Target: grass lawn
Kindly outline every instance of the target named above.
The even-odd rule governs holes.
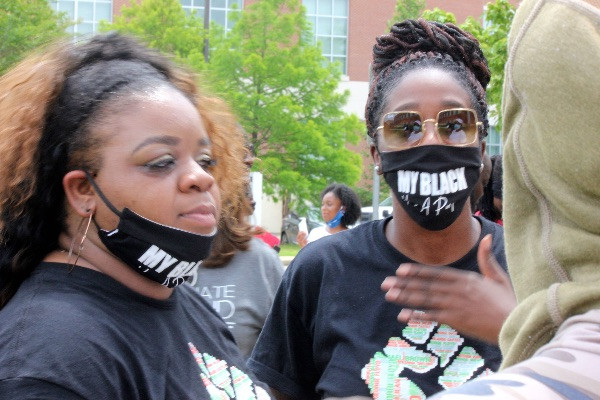
[[[279,255],[282,256],[296,256],[296,255],[300,249],[300,246],[296,244],[283,244],[280,246],[280,250]]]

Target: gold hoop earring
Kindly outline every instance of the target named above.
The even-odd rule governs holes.
[[[75,261],[71,264],[71,259],[75,242],[75,236],[73,239],[70,246],[67,263],[69,266],[69,271],[70,273],[78,261],[81,252],[84,246],[83,245],[87,235],[91,222],[94,213],[90,213],[87,222],[85,230],[79,244],[77,253]],[[77,229],[77,233],[79,232],[85,220],[83,217],[79,224]]]

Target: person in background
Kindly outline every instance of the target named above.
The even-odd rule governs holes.
[[[256,206],[256,202],[253,197],[252,190],[250,183],[250,179],[248,179],[247,196],[249,203],[249,221],[253,227],[253,235],[267,244],[279,254],[280,248],[280,239],[262,227],[254,224],[254,211]],[[244,157],[244,163],[250,171],[256,159],[254,155],[254,147],[247,137],[246,141]],[[243,130],[243,128],[238,123],[238,127]]]
[[[596,109],[600,83],[594,72],[600,63],[600,2],[569,0],[558,2],[543,0],[523,0],[515,14],[509,36],[509,57],[506,65],[503,108],[503,167],[504,189],[503,216],[506,229],[507,259],[519,304],[506,320],[500,335],[500,344],[504,357],[501,371],[492,376],[476,380],[434,398],[444,400],[493,399],[600,400],[600,267],[600,220],[597,216],[600,209],[600,114]]]
[[[457,386],[477,376],[490,374],[499,367],[502,358],[496,344],[500,327],[512,308],[496,298],[512,291],[509,283],[484,280],[480,270],[491,276],[504,267],[504,244],[502,227],[472,214],[469,198],[480,174],[488,123],[485,90],[490,78],[486,60],[475,37],[453,25],[421,20],[406,20],[392,26],[389,34],[378,37],[373,49],[372,80],[365,112],[367,132],[372,141],[371,152],[376,168],[393,190],[393,214],[385,219],[361,224],[352,229],[322,238],[302,249],[287,268],[269,316],[248,364],[258,378],[269,385],[277,399],[422,399],[446,388]],[[414,280],[391,277],[402,263],[410,269],[421,268],[436,276],[435,285],[412,287]],[[455,292],[452,318],[434,313],[442,295],[451,289]],[[457,271],[466,273],[461,281],[447,281]],[[385,279],[389,286],[385,295],[380,289]],[[415,301],[424,301],[428,307],[414,307]],[[404,296],[405,289],[416,295]]]
[[[489,181],[484,187],[483,195],[480,200],[477,214],[501,225],[503,225],[502,216],[502,155],[495,155],[491,157],[492,172]]]
[[[258,225],[254,227],[253,233],[255,237],[261,240],[271,247],[276,253],[280,253],[280,239],[262,227]]]
[[[268,392],[252,379],[224,321],[190,286],[182,285],[209,255],[221,211],[220,189],[242,192],[244,167],[240,158],[232,157],[234,146],[242,146],[242,138],[222,129],[233,118],[221,101],[199,92],[195,76],[130,38],[110,32],[79,43],[61,43],[26,59],[0,78],[0,158],[7,167],[0,170],[0,396],[12,399],[160,399],[269,398]]]
[[[283,273],[283,266],[276,251],[262,240],[255,237],[257,229],[248,222],[248,218],[252,213],[255,206],[247,185],[243,191],[230,191],[223,193],[224,211],[221,216],[219,227],[210,255],[200,266],[190,283],[214,308],[228,325],[242,354],[245,358],[249,357],[267,316]],[[254,160],[246,145],[239,156],[247,167],[246,178]],[[235,132],[236,127],[232,126],[229,131]]]
[[[301,230],[298,232],[297,239],[298,244],[302,247],[323,237],[349,229],[360,218],[361,212],[361,208],[360,201],[357,194],[350,188],[343,184],[334,183],[326,187],[321,194],[321,210],[322,218],[327,223],[323,226],[312,229],[310,233]]]

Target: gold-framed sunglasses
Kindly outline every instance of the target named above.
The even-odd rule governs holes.
[[[376,129],[381,131],[382,144],[391,149],[396,150],[404,149],[411,147],[418,146],[425,136],[424,126],[426,122],[430,121],[435,122],[435,132],[441,142],[446,145],[455,146],[465,146],[474,143],[478,138],[479,127],[483,124],[478,121],[476,112],[472,109],[464,108],[454,108],[440,111],[437,115],[436,119],[428,119],[424,120],[418,112],[412,111],[401,111],[391,112],[384,115],[382,125]]]

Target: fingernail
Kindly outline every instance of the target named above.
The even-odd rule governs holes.
[[[402,263],[404,264],[400,264],[397,270],[397,273],[400,274],[405,274],[410,267],[410,264],[408,263]]]

